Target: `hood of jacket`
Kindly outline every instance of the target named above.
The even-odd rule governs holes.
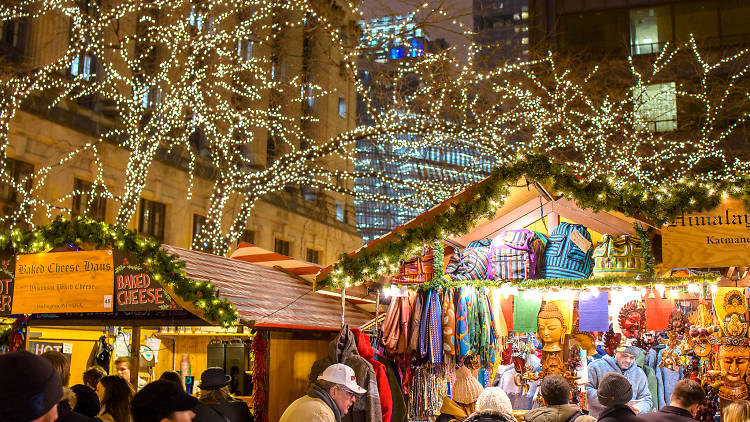
[[[366,360],[371,361],[374,359],[374,352],[372,347],[368,336],[360,331],[359,328],[352,328],[351,331],[355,337],[356,345],[359,355],[366,359]]]
[[[339,363],[345,362],[347,358],[353,355],[357,355],[358,353],[355,339],[348,326],[345,324],[334,340],[329,343],[329,358],[332,362]]]
[[[612,368],[613,372],[620,373],[624,375],[629,372],[636,370],[638,367],[637,362],[637,358],[630,367],[626,370],[622,370],[619,366],[614,356],[605,355],[601,360],[608,363],[611,368]]]
[[[517,422],[514,416],[510,414],[499,411],[485,411],[483,412],[476,412],[471,414],[464,422]]]
[[[524,420],[530,422],[565,422],[577,412],[581,411],[577,405],[569,404],[557,405],[533,409],[527,412],[524,417]]]
[[[466,419],[468,415],[462,406],[458,405],[456,402],[451,399],[446,397],[443,402],[440,412],[442,414],[446,414],[454,417],[460,420]]]

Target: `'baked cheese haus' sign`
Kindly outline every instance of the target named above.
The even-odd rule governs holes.
[[[750,211],[746,210],[744,202],[735,200],[727,200],[714,210],[679,216],[662,229],[663,262],[665,268],[677,268],[690,267],[695,268],[741,266],[750,264]]]

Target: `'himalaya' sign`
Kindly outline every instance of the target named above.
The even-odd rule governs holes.
[[[663,260],[665,268],[696,267],[717,267],[742,266],[750,264],[750,213],[746,209],[743,202],[734,200],[727,200],[714,210],[698,213],[678,216],[666,227],[662,231]]]

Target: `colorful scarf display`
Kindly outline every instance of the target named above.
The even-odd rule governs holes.
[[[420,344],[419,352],[421,357],[427,357],[429,362],[434,363],[442,363],[442,329],[441,306],[439,293],[436,289],[432,289],[427,292],[421,323],[419,344]]]

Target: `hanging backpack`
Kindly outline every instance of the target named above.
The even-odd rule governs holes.
[[[587,278],[591,275],[593,264],[592,258],[593,252],[591,236],[587,228],[582,225],[562,222],[550,234],[544,256],[544,263],[542,273],[542,278],[556,278],[579,279]]]
[[[546,240],[541,234],[525,229],[504,231],[494,238],[490,247],[490,263],[488,273],[488,279],[507,280],[520,280],[533,279],[539,276],[544,255]]]
[[[399,274],[393,277],[392,283],[397,284],[420,284],[427,283],[431,281],[435,271],[434,266],[434,249],[430,247],[425,247],[421,255],[402,262],[400,267]]]
[[[596,248],[593,253],[594,264],[593,273],[593,277],[615,276],[630,277],[635,277],[644,273],[644,264],[642,254],[642,245],[639,238],[633,237],[628,235],[616,236],[605,234]]]
[[[446,269],[445,273],[451,276],[452,280],[482,280],[486,279],[488,271],[490,248],[491,241],[488,239],[471,242],[464,250],[456,249]]]

